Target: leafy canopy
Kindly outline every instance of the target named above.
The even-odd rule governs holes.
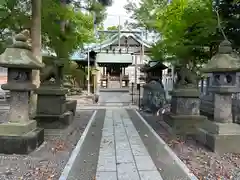
[[[106,8],[97,1],[91,0],[84,0],[85,2],[77,0],[72,0],[70,4],[62,6],[58,0],[42,0],[42,43],[44,48],[48,48],[51,52],[56,52],[58,56],[67,57],[77,49],[81,47],[85,43],[94,41],[93,25],[94,23],[93,13],[94,11],[96,16],[95,21],[96,26],[103,21],[105,17],[105,10]],[[5,43],[8,38],[12,38],[12,35],[19,32],[24,28],[30,29],[31,25],[31,0],[1,0],[0,5],[0,51],[1,53],[6,46],[6,43]],[[62,32],[60,27],[62,22],[66,24],[64,33]],[[91,13],[83,13],[83,9],[87,11]]]
[[[213,12],[211,0],[172,0],[170,3],[166,0],[141,0],[140,5],[132,4],[128,4],[128,8],[134,12],[133,17],[139,22],[139,26],[147,27],[147,29],[153,30],[161,35],[161,39],[153,46],[152,51],[152,55],[155,59],[164,60],[164,61],[168,60],[183,64],[184,63],[201,63],[205,61],[209,58],[209,52],[208,48],[210,44],[209,39],[216,31],[217,24],[216,17],[215,13]],[[176,57],[174,58],[165,58],[167,57]]]

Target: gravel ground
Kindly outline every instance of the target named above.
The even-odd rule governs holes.
[[[73,122],[68,128],[61,130],[45,130],[45,142],[35,151],[28,155],[0,155],[0,180],[55,180],[59,179],[62,171],[70,156],[72,151],[77,143],[87,124],[90,118],[94,111],[77,111],[75,119]]]
[[[172,149],[176,154],[200,180],[240,180],[240,154],[227,153],[221,156],[217,154],[210,151],[204,147],[199,144],[197,144],[194,138],[189,138],[182,141],[181,137],[171,135],[159,124],[160,118],[146,113],[141,112],[142,115],[155,130],[158,134]]]

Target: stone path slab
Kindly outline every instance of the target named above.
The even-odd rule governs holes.
[[[110,109],[106,110],[106,112],[102,132],[102,136],[99,153],[98,163],[97,167],[96,180],[158,180],[162,180],[162,178],[151,158],[138,133],[132,122],[125,109],[121,108],[119,109]]]
[[[131,97],[129,93],[130,92],[101,92],[99,98],[99,104],[101,105],[105,104],[104,105],[108,104],[113,106],[126,104],[130,104],[131,102]]]

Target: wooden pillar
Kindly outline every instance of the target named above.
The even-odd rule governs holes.
[[[122,67],[122,72],[121,70],[122,74],[122,80],[125,75],[125,67]],[[126,85],[126,81],[124,79],[124,88]],[[123,85],[123,80],[122,83]]]
[[[120,66],[120,88],[122,88],[122,80],[123,78],[122,79],[123,75],[122,70],[123,70]]]
[[[134,76],[135,80],[135,86],[137,83],[137,55],[135,55],[135,78]]]
[[[109,87],[109,80],[110,82],[109,71],[107,74],[107,87]]]

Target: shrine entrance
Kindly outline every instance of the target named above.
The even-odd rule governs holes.
[[[96,60],[99,67],[101,73],[100,76],[100,87],[103,88],[119,89],[120,88],[128,88],[129,84],[129,77],[125,70],[128,66],[132,64],[132,56],[129,54],[98,54]]]
[[[100,81],[101,83],[101,88],[115,88],[113,89],[128,87],[129,83],[129,77],[125,72],[125,68],[130,64],[124,63],[98,63],[99,67],[102,69]]]
[[[121,67],[117,65],[112,65],[114,66],[108,66],[106,72],[107,70],[107,75],[108,73],[112,81],[119,81],[120,79],[120,77],[122,69]]]

